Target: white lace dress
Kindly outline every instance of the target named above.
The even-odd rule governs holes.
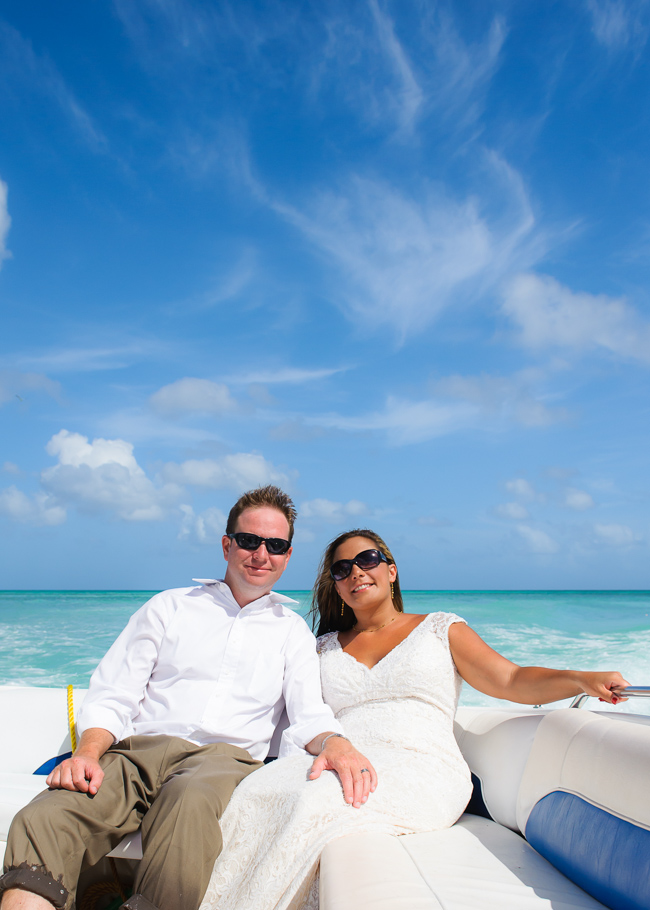
[[[341,649],[336,632],[319,639],[323,693],[354,745],[369,758],[378,773],[379,787],[358,810],[345,803],[337,774],[328,771],[312,782],[306,779],[314,757],[303,755],[278,760],[251,774],[237,788],[222,819],[224,844],[200,910],[318,910],[318,867],[321,851],[331,839],[368,829],[397,835],[441,829],[452,825],[464,810],[471,793],[470,773],[453,736],[453,719],[461,685],[448,645],[448,626],[462,620],[454,614],[436,613],[428,615],[409,635],[371,670]]]

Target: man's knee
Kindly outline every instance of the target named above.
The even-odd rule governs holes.
[[[162,787],[157,800],[162,800],[168,804],[175,804],[182,812],[196,812],[208,806],[213,813],[220,817],[225,807],[225,802],[219,788],[214,786],[214,782],[199,774],[191,773],[182,773],[173,776],[166,780]]]

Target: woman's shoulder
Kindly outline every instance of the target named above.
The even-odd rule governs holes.
[[[316,641],[318,655],[321,654],[336,647],[338,644],[338,633],[335,630],[318,637]]]
[[[461,623],[466,624],[466,620],[454,613],[440,611],[427,614],[421,624],[426,627],[433,633],[441,637],[447,637],[450,626],[456,623]]]

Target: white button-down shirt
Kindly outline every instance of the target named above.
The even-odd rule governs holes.
[[[197,580],[203,583],[198,587],[169,590],[154,596],[136,612],[95,670],[79,716],[78,727],[81,733],[92,726],[107,729],[118,741],[129,735],[164,734],[180,737],[197,744],[227,742],[247,750],[259,761],[267,756],[270,741],[285,706],[290,726],[282,738],[282,754],[301,749],[322,732],[343,730],[322,700],[318,659],[313,635],[304,620],[285,605],[296,602],[273,591],[240,609],[225,581]]]

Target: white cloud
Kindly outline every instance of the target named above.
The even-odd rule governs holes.
[[[531,552],[541,554],[549,554],[556,553],[560,546],[545,532],[539,529],[535,529],[525,525],[518,525],[517,530],[528,546]]]
[[[20,475],[22,473],[18,465],[9,461],[5,461],[2,468],[5,472],[16,475]]]
[[[523,478],[516,478],[506,482],[505,485],[506,490],[516,496],[527,501],[531,501],[537,499],[537,494],[531,483]]]
[[[164,465],[162,473],[165,480],[172,483],[189,485],[214,489],[229,489],[238,492],[269,484],[285,487],[290,484],[290,478],[261,455],[252,453],[238,453],[225,456],[219,459],[188,460],[180,464],[171,462]]]
[[[55,399],[59,399],[61,392],[60,384],[44,375],[36,373],[27,373],[11,370],[1,370],[0,375],[0,406],[11,401],[17,401],[28,400],[33,393],[44,393]]]
[[[51,497],[44,493],[38,493],[30,497],[13,486],[0,490],[0,513],[16,521],[30,524],[52,526],[62,524],[66,519],[66,510]]]
[[[450,405],[429,401],[413,402],[393,396],[389,396],[383,411],[360,416],[328,415],[305,418],[305,422],[309,425],[354,432],[375,431],[385,431],[391,442],[398,445],[416,443],[455,432],[475,424],[478,412],[475,407],[463,403]]]
[[[418,10],[418,29],[405,30],[403,41],[399,34],[399,16],[390,17],[387,4],[378,0],[369,0],[368,4],[347,5],[342,15],[331,14],[331,5],[325,6],[327,43],[323,48],[312,45],[305,48],[310,64],[309,84],[313,86],[323,83],[350,104],[370,126],[389,131],[392,139],[411,141],[419,124],[425,117],[435,116],[437,130],[470,126],[480,116],[484,96],[497,66],[505,36],[505,29],[499,17],[494,18],[484,35],[471,44],[464,41],[450,17],[439,4],[422,5]],[[370,12],[372,31],[366,23],[366,8]]]
[[[136,521],[161,521],[178,500],[181,491],[173,484],[156,487],[138,464],[133,454],[133,445],[121,439],[96,439],[90,442],[86,436],[62,430],[48,442],[46,449],[49,454],[58,458],[58,464],[41,472],[41,483],[44,489],[60,503],[74,505],[82,512],[112,512],[122,519]]]
[[[526,520],[529,516],[528,510],[520,503],[514,502],[508,502],[510,503],[500,504],[496,509],[496,513],[501,517],[513,520]]]
[[[650,363],[650,324],[644,321],[623,299],[572,291],[550,277],[531,274],[521,274],[508,283],[501,308],[518,326],[520,343],[528,347],[558,346],[589,349],[601,348],[623,357]]]
[[[449,519],[441,518],[431,515],[417,517],[417,521],[418,525],[436,527],[448,527],[452,525],[452,523]]]
[[[328,523],[337,524],[364,516],[369,514],[368,505],[358,500],[351,500],[346,503],[342,503],[321,498],[303,502],[298,513],[301,518],[322,520]]]
[[[37,355],[23,355],[18,359],[21,366],[33,367],[51,372],[61,373],[94,372],[98,371],[124,369],[132,365],[136,361],[154,356],[159,357],[166,353],[165,347],[158,341],[140,341],[136,340],[132,342],[100,347],[83,347],[56,349]],[[109,332],[113,332],[114,328],[97,327],[96,331],[98,335],[105,335]]]
[[[565,504],[567,507],[577,511],[583,511],[588,509],[594,507],[595,503],[591,495],[584,491],[573,488],[570,488],[565,491]]]
[[[544,378],[541,371],[529,370],[507,377],[485,375],[477,376],[450,376],[429,384],[432,398],[416,401],[389,395],[382,410],[358,415],[324,414],[303,417],[304,426],[353,432],[385,432],[394,445],[412,444],[470,429],[503,428],[513,423],[527,427],[543,427],[564,420],[568,412],[562,408],[550,408],[531,387]]]
[[[225,531],[227,517],[222,511],[215,507],[211,507],[196,515],[191,506],[187,505],[180,506],[183,517],[178,537],[183,540],[188,540],[203,545],[214,545],[219,543]]]
[[[0,269],[3,260],[11,255],[6,247],[6,241],[11,224],[11,219],[9,215],[7,202],[8,192],[8,188],[7,184],[0,180]]]
[[[228,381],[232,384],[252,384],[256,383],[267,384],[300,384],[327,378],[347,370],[347,367],[314,369],[306,369],[287,367],[280,367],[276,369],[270,369],[259,371],[243,372],[237,375],[229,376]]]
[[[23,37],[18,31],[4,22],[0,22],[0,57],[2,61],[5,79],[23,83],[28,82],[30,90],[35,88],[47,98],[55,101],[66,119],[84,142],[94,151],[104,153],[107,148],[107,141],[88,113],[79,102],[51,61],[46,56],[40,57],[36,54],[30,42]]]
[[[395,187],[369,178],[354,177],[340,194],[324,193],[303,211],[279,202],[269,204],[303,233],[346,276],[347,286],[335,293],[344,314],[365,327],[383,323],[396,330],[401,338],[420,331],[454,303],[466,305],[539,253],[532,248],[538,242],[532,235],[534,220],[520,177],[502,160],[489,155],[485,184],[495,198],[455,200],[429,185],[422,186],[418,195],[406,196]]]
[[[186,377],[163,387],[151,396],[150,404],[155,411],[162,415],[169,416],[179,416],[185,414],[200,412],[219,416],[234,411],[237,406],[225,384],[197,378]]]
[[[616,548],[629,547],[642,541],[633,531],[630,527],[619,524],[595,524],[594,529],[598,541],[608,546]]]
[[[450,376],[438,381],[434,386],[434,391],[440,394],[475,404],[486,414],[499,416],[507,420],[524,426],[533,427],[547,426],[565,419],[567,415],[566,410],[561,408],[549,408],[544,402],[541,396],[533,391],[532,386],[544,379],[540,371],[528,370],[517,373],[510,377],[496,376],[485,374],[478,376]]]
[[[384,111],[389,110],[399,129],[407,134],[411,132],[417,120],[424,101],[424,93],[419,84],[407,55],[396,35],[392,19],[381,9],[377,0],[369,0],[369,7],[374,20],[380,44],[393,77],[391,88],[383,93],[384,103]]]
[[[592,18],[592,30],[597,41],[610,50],[617,50],[626,47],[631,41],[641,44],[645,41],[647,30],[642,24],[640,16],[644,2],[638,3],[633,0],[587,0],[586,7]]]

